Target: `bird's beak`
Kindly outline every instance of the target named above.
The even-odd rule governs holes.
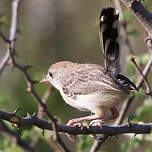
[[[48,82],[48,79],[47,74],[41,81],[40,79],[40,83],[44,83]]]

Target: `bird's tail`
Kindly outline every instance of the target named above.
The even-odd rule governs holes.
[[[103,50],[104,59],[105,65],[105,69],[108,74],[114,78],[116,78],[118,74],[120,71],[120,64],[119,60],[120,54],[119,37],[119,15],[118,11],[111,7],[109,7],[107,8],[102,9],[99,20],[100,24],[100,29],[99,36],[102,44]]]

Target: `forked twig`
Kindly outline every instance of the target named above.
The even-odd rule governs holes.
[[[151,95],[152,91],[151,93],[150,85],[148,81],[147,77],[145,77],[142,71],[139,66],[138,66],[136,62],[135,57],[131,56],[131,59],[130,59],[135,66],[136,67],[143,78],[144,82],[145,80],[146,89],[146,93],[147,95]]]

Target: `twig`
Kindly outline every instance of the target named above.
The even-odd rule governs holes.
[[[5,123],[1,120],[0,121],[0,132],[3,133],[11,138],[12,140],[13,141],[26,151],[31,152],[36,152],[30,145],[30,144],[23,140],[21,138],[17,133],[9,129]]]
[[[147,95],[151,95],[151,91],[149,82],[148,81],[147,77],[145,77],[143,73],[142,72],[142,71],[139,66],[138,66],[136,62],[135,57],[132,56],[130,60],[131,60],[138,70],[143,78],[144,82],[145,80],[146,89],[146,93]]]
[[[19,2],[20,4],[21,0],[12,0],[12,15],[11,24],[9,36],[9,40],[6,39],[2,33],[0,33],[1,38],[4,40],[6,47],[7,51],[6,49],[6,54],[4,55],[0,64],[0,76],[2,72],[8,63],[10,55],[10,53],[15,53],[14,47],[14,43],[16,38],[17,25],[18,21],[18,12]]]

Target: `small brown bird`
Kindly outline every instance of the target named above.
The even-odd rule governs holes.
[[[83,64],[73,63],[68,61],[64,61],[53,64],[49,69],[45,77],[40,81],[41,83],[45,82],[49,82],[57,89],[58,89],[65,102],[70,105],[82,111],[89,111],[93,113],[93,115],[73,119],[68,121],[67,125],[73,126],[86,120],[91,121],[91,120],[101,122],[108,120],[114,119],[118,117],[118,112],[115,106],[121,102],[127,97],[131,90],[137,90],[136,86],[129,79],[124,76],[120,74],[120,70],[119,57],[120,55],[118,38],[119,32],[118,24],[119,16],[118,12],[115,11],[115,9],[110,7],[102,10],[100,17],[100,36],[102,40],[104,58],[105,64],[104,69],[102,66],[95,64]],[[111,112],[111,115],[105,115],[105,113],[109,108]],[[96,124],[99,125],[99,123]]]

